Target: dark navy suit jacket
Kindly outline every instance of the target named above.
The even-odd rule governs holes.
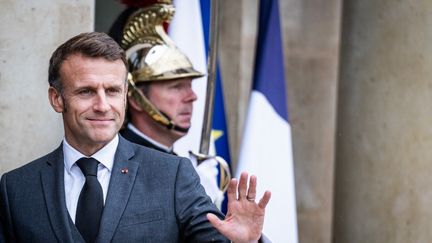
[[[206,195],[204,190],[200,184],[199,178],[191,164],[187,159],[166,154],[131,143],[120,137],[102,218],[97,242],[228,242],[228,240],[214,229],[205,217],[208,212],[217,214],[221,219],[223,216]],[[64,175],[64,167],[62,145],[55,151],[24,166],[7,173],[2,176],[0,184],[0,242],[84,242],[70,218],[65,204]],[[122,169],[127,169],[128,173],[121,173]]]

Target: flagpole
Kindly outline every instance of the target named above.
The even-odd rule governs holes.
[[[203,124],[199,153],[209,155],[210,139],[211,131],[212,127],[213,113],[215,90],[216,69],[217,57],[218,46],[219,24],[219,0],[211,0],[211,15],[210,20],[209,43],[208,66],[207,65],[208,74],[206,96]]]

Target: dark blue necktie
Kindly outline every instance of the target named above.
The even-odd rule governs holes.
[[[92,158],[80,158],[76,163],[79,167],[84,175],[86,179],[85,183],[80,194],[77,207],[75,224],[84,239],[87,243],[91,243],[95,242],[99,230],[100,222],[103,210],[103,195],[102,188],[97,178],[97,172],[99,163],[96,159]]]

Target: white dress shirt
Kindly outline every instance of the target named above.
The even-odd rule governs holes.
[[[76,161],[83,157],[87,157],[67,143],[66,139],[63,139],[64,169],[64,174],[65,196],[67,209],[72,220],[75,224],[76,213],[79,196],[86,180],[80,168],[76,165]],[[91,156],[93,158],[99,161],[97,176],[98,180],[102,187],[104,204],[106,197],[114,161],[115,152],[116,152],[119,141],[118,135],[116,135],[114,139],[101,149]]]

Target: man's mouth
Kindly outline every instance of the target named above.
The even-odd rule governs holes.
[[[190,112],[182,112],[184,113],[180,113],[179,116],[182,117],[190,117],[188,118],[192,117],[192,113]]]
[[[110,118],[88,118],[87,120],[91,123],[95,125],[105,125],[110,123],[114,121],[114,119]]]

